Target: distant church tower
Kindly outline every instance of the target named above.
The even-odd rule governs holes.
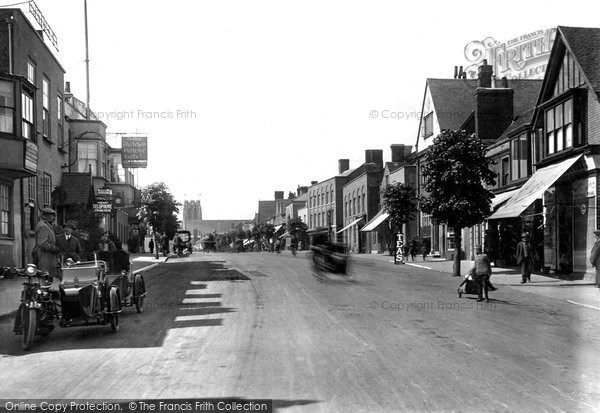
[[[201,204],[200,200],[184,200],[183,217],[184,221],[193,220],[202,220],[202,213]]]

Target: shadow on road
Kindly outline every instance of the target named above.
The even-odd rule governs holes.
[[[55,321],[55,330],[47,337],[36,336],[32,351],[26,352],[21,349],[20,338],[12,332],[14,317],[4,317],[0,323],[0,355],[20,356],[33,353],[85,349],[161,347],[170,330],[179,328],[202,327],[217,327],[223,325],[223,319],[214,317],[215,315],[235,312],[236,308],[222,307],[220,301],[222,294],[186,294],[190,289],[197,290],[205,289],[208,283],[218,281],[242,282],[251,279],[237,271],[224,267],[222,262],[175,262],[152,269],[144,274],[147,290],[147,295],[143,313],[137,313],[134,308],[124,308],[119,318],[119,331],[113,334],[109,325],[93,325],[85,327],[60,328]]]

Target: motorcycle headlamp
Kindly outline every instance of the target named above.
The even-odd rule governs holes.
[[[37,266],[34,264],[28,264],[26,268],[26,274],[30,276],[32,276],[36,274],[37,272]]]

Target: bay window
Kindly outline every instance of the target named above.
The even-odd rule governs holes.
[[[13,82],[4,81],[0,81],[0,132],[10,133],[14,133],[14,86]]]
[[[78,142],[77,146],[78,156],[78,172],[87,172],[91,168],[92,175],[95,176],[97,175],[98,147],[97,142],[93,141],[89,142]]]
[[[546,151],[546,155],[550,155],[573,146],[573,99],[571,98],[545,111],[545,117]]]
[[[23,90],[21,94],[21,105],[22,119],[21,121],[22,137],[36,143],[36,136],[34,124],[34,103],[33,99],[32,94],[25,90]]]

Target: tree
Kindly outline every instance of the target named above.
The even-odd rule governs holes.
[[[393,183],[388,185],[382,190],[383,206],[384,211],[389,214],[389,218],[395,231],[402,231],[403,225],[414,219],[417,212],[417,204],[416,193],[414,187],[406,183]]]
[[[301,241],[305,240],[306,234],[307,229],[308,231],[308,226],[298,217],[287,220],[286,228],[288,232],[292,238],[292,240]]]
[[[137,216],[142,220],[146,219],[149,224],[154,229],[156,245],[160,245],[157,238],[158,232],[164,233],[168,238],[173,238],[178,228],[177,219],[178,208],[181,204],[176,201],[164,182],[155,182],[142,189],[141,194],[141,206]],[[158,247],[157,249],[157,259],[158,257]]]
[[[481,140],[474,134],[468,135],[464,130],[458,131],[451,131],[445,130],[436,137],[425,156],[425,162],[423,170],[425,181],[424,188],[427,194],[421,197],[421,209],[430,215],[438,223],[445,223],[454,230],[456,250],[454,258],[454,276],[460,276],[461,237],[461,229],[470,227],[479,223],[491,213],[491,203],[492,193],[485,188],[484,184],[494,185],[496,175],[490,168],[492,161],[485,156],[485,147]]]

